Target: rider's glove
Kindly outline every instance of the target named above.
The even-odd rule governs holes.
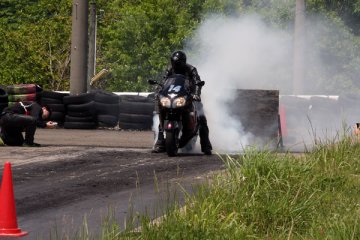
[[[201,101],[201,99],[199,95],[198,94],[194,94],[193,96],[193,100],[196,101]]]

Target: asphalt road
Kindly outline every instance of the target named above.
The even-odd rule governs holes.
[[[95,234],[99,232],[100,224],[110,211],[121,226],[130,214],[147,212],[151,217],[159,217],[166,204],[170,204],[175,200],[181,201],[183,189],[192,192],[197,183],[204,181],[209,173],[223,169],[223,163],[218,155],[205,156],[199,152],[188,154],[183,153],[171,158],[164,154],[150,153],[155,138],[152,131],[90,130],[38,129],[34,140],[43,146],[39,148],[7,147],[0,147],[1,174],[3,170],[3,164],[7,161],[11,162],[12,166],[14,187],[18,221],[19,226],[22,230],[31,232],[24,239],[49,239],[50,233],[66,234],[73,236],[80,228],[85,217],[91,233]]]

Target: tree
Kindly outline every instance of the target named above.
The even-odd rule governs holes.
[[[150,89],[145,81],[149,78],[160,79],[168,62],[168,57],[175,49],[182,49],[197,27],[209,14],[220,13],[228,16],[255,13],[261,15],[267,23],[273,27],[285,29],[292,35],[294,19],[295,1],[287,0],[244,0],[240,1],[224,0],[94,0],[97,4],[98,13],[97,58],[97,69],[108,68],[111,73],[107,79],[106,86],[107,90],[120,91],[146,91]],[[0,84],[29,83],[35,82],[53,90],[69,90],[71,16],[72,0],[61,0],[56,2],[49,0],[30,0],[26,1],[14,0],[1,0],[0,5]],[[316,38],[308,32],[308,46],[316,46],[316,52],[310,52],[307,57],[308,70],[305,78],[312,79],[318,85],[326,85],[325,93],[335,93],[349,88],[359,91],[357,76],[359,76],[359,41],[357,37],[359,25],[360,0],[336,1],[306,0],[307,19],[319,18],[323,24],[311,26],[323,34]],[[318,68],[315,62],[319,58],[326,63]],[[314,92],[320,89],[309,89]]]
[[[31,1],[25,5],[19,1],[10,1],[1,3],[5,5],[1,13],[11,13],[14,15],[1,17],[1,21],[7,25],[1,25],[0,32],[0,56],[2,60],[0,63],[0,83],[4,84],[27,83],[37,83],[47,88],[55,90],[64,89],[68,87],[68,80],[69,68],[70,36],[71,4],[69,0],[62,0],[56,6],[51,0],[42,0],[38,1]]]
[[[104,32],[99,34],[104,40],[101,47],[102,54],[101,65],[111,69],[112,75],[108,85],[110,90],[125,91],[139,91],[148,89],[146,82],[147,78],[159,78],[164,69],[168,63],[168,57],[173,50],[177,49],[181,49],[187,37],[191,34],[199,19],[196,18],[198,4],[194,1],[153,0],[134,2],[127,2],[116,0],[111,4],[111,8],[107,15],[111,16],[106,25],[100,31]]]
[[[308,94],[340,94],[344,92],[360,92],[358,81],[358,77],[360,74],[359,62],[360,50],[360,43],[358,37],[353,34],[353,27],[360,23],[357,19],[356,4],[359,0],[341,1],[306,0],[306,19],[307,25],[305,33],[306,35],[306,50],[305,81],[312,84],[304,85],[304,91]],[[270,1],[262,0],[247,1],[245,12],[255,12],[263,16],[267,23],[274,26],[289,30],[289,34],[293,34],[294,12],[294,5],[295,1],[279,0]],[[345,19],[352,19],[357,21],[351,23]]]

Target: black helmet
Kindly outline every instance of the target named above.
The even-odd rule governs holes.
[[[182,51],[177,51],[173,52],[170,58],[172,67],[175,69],[181,69],[185,67],[186,63],[186,54]]]

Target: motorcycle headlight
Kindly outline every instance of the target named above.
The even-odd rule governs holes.
[[[169,107],[171,106],[171,102],[169,98],[165,97],[162,97],[160,100],[161,105],[164,107],[170,108]]]
[[[187,100],[183,97],[178,97],[180,98],[176,98],[173,103],[173,106],[176,107],[183,107],[185,105],[186,101]]]

